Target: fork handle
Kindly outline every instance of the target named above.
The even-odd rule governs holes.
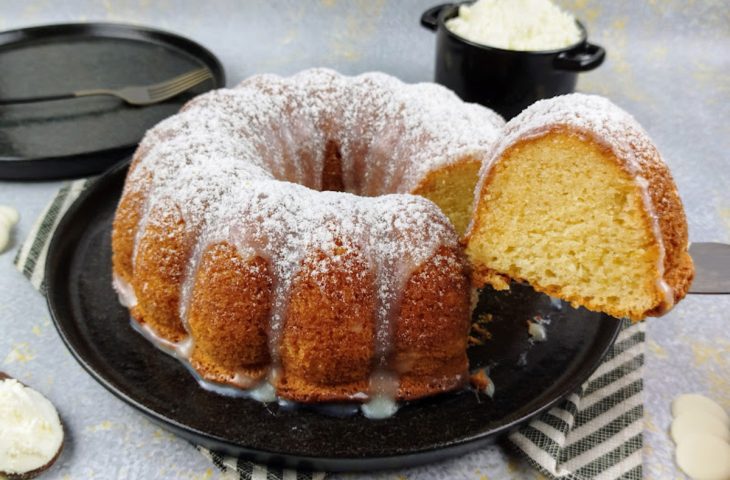
[[[5,99],[0,98],[0,105],[6,105],[21,104],[38,102],[51,101],[74,98],[77,97],[76,92],[72,92],[70,93],[53,95],[30,97],[25,97]]]
[[[63,94],[42,96],[13,98],[9,99],[0,99],[0,105],[5,105],[20,104],[40,102],[51,101],[74,98],[90,96],[106,95],[107,96],[116,96],[113,90],[105,89],[90,89],[88,90],[81,90]]]
[[[99,95],[114,96],[118,96],[114,91],[107,89],[90,89],[88,90],[82,90],[76,91],[71,94],[74,97],[97,96]]]

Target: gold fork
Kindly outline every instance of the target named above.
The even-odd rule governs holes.
[[[161,102],[177,95],[213,77],[211,72],[206,68],[201,68],[178,76],[166,81],[151,85],[143,86],[129,86],[118,89],[97,89],[81,90],[64,94],[6,99],[0,99],[0,105],[26,103],[92,96],[104,95],[117,97],[132,105],[148,105]]]

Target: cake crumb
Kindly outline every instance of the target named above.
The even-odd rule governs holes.
[[[493,318],[492,314],[484,313],[480,315],[472,324],[468,339],[469,345],[483,345],[492,338],[492,334],[487,329],[485,325],[492,322]]]

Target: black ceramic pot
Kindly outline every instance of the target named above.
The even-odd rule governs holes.
[[[435,81],[453,90],[465,101],[479,103],[495,110],[507,119],[514,117],[525,108],[537,100],[574,92],[578,73],[594,69],[601,65],[605,57],[605,50],[601,47],[588,42],[585,28],[578,22],[582,35],[581,41],[562,49],[546,51],[514,51],[480,45],[465,39],[450,31],[445,25],[446,21],[458,15],[459,4],[444,4],[432,8],[423,13],[420,23],[425,27],[437,32]]]

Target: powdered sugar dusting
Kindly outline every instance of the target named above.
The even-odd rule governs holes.
[[[310,277],[317,281],[333,263],[353,261],[350,255],[341,255],[343,248],[365,260],[376,277],[378,305],[376,351],[378,367],[386,367],[394,321],[400,310],[401,292],[415,269],[433,257],[439,246],[458,247],[457,236],[447,218],[429,200],[408,194],[434,169],[457,162],[467,154],[479,159],[496,139],[503,119],[485,108],[465,104],[445,88],[429,84],[407,85],[392,77],[377,72],[348,78],[330,70],[314,69],[286,78],[270,75],[253,76],[235,88],[212,91],[189,102],[180,113],[156,125],[141,142],[138,161],[129,173],[125,195],[141,188],[148,192],[136,241],[152,233],[145,227],[166,220],[154,212],[174,209],[185,222],[185,228],[197,234],[181,288],[180,315],[186,328],[194,276],[203,253],[213,244],[226,241],[246,260],[256,257],[267,259],[274,278],[269,340],[274,369],[292,285],[305,262],[315,265]],[[336,141],[342,157],[344,192],[321,192],[327,141]],[[328,261],[316,260],[323,254]]]
[[[633,117],[604,97],[593,95],[575,93],[538,101],[529,107],[505,125],[502,137],[495,147],[496,154],[490,156],[494,158],[518,140],[539,136],[556,127],[562,125],[591,136],[608,147],[625,162],[632,173],[640,175],[648,162],[655,162],[657,150],[645,131]]]

